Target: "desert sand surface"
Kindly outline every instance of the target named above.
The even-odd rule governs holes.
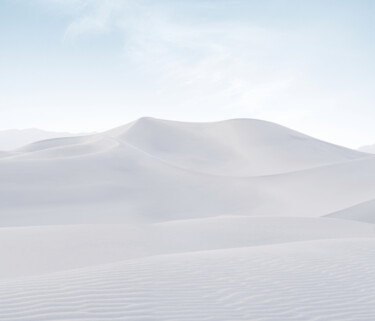
[[[375,312],[375,155],[349,149],[318,140],[274,123],[249,119],[237,119],[211,123],[189,123],[147,118],[142,118],[129,124],[105,132],[85,136],[56,138],[37,142],[0,154],[0,320],[50,321],[131,320],[180,321],[184,320],[343,321],[374,321]]]

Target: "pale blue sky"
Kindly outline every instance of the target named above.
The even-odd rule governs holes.
[[[0,0],[0,129],[36,127],[49,130],[81,132],[105,130],[143,116],[192,121],[206,121],[244,117],[270,120],[331,142],[353,147],[375,142],[375,65],[374,61],[375,53],[375,1],[348,0],[257,0],[55,0]]]

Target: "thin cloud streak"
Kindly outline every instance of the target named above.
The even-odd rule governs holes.
[[[313,8],[299,12],[301,6],[292,6],[292,1],[281,7],[274,1],[257,2],[233,1],[230,7],[226,1],[199,1],[95,0],[38,0],[38,4],[61,13],[66,21],[65,30],[59,35],[64,48],[75,59],[74,53],[78,52],[81,56],[76,62],[77,90],[71,85],[54,89],[60,99],[55,103],[68,110],[82,109],[82,115],[87,107],[100,108],[99,104],[108,100],[105,124],[115,123],[120,118],[128,120],[145,115],[164,118],[205,121],[239,117],[265,118],[334,142],[354,146],[363,142],[346,129],[348,120],[341,124],[336,122],[338,135],[333,135],[332,125],[339,115],[350,115],[351,106],[360,101],[359,111],[368,109],[374,99],[368,89],[369,83],[360,86],[346,76],[366,72],[356,58],[362,52],[354,46],[344,51],[355,37],[335,36],[342,28],[339,12],[332,20],[324,20],[329,14],[315,14]],[[363,120],[361,137],[370,129],[367,116]],[[49,106],[53,105],[53,94],[48,97]],[[95,130],[96,128],[82,128],[82,130]],[[86,96],[79,98],[79,91]],[[113,60],[110,69],[106,67]],[[77,103],[85,101],[82,107]],[[324,117],[326,123],[318,119]],[[85,67],[87,82],[85,86]]]

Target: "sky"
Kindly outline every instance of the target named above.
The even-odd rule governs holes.
[[[214,121],[232,118],[253,118],[272,121],[327,141],[354,148],[375,142],[375,32],[375,1],[352,0],[87,0],[0,0],[0,130],[15,128],[40,128],[45,130],[79,132],[101,131],[125,124],[143,116],[186,121]]]

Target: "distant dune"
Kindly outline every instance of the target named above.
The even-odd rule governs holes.
[[[7,151],[18,148],[31,143],[42,140],[60,137],[67,137],[81,135],[85,134],[75,134],[64,132],[54,132],[46,131],[38,129],[24,129],[20,130],[14,129],[6,130],[0,131],[0,151]]]
[[[374,145],[370,145],[364,146],[360,148],[359,147],[359,151],[362,151],[363,152],[375,154],[375,143]]]

